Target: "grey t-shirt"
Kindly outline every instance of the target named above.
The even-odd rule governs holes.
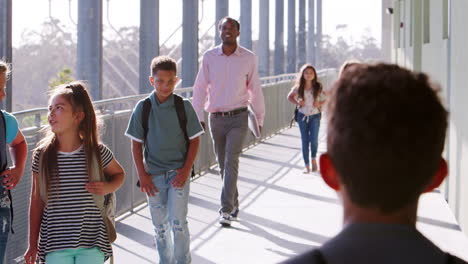
[[[179,169],[184,165],[187,148],[183,132],[179,124],[174,102],[174,96],[172,95],[163,103],[159,103],[154,92],[150,95],[151,105],[151,110],[148,121],[148,132],[144,152],[144,158],[145,168],[148,173],[152,175],[159,175],[171,170]],[[125,134],[133,140],[140,142],[144,142],[144,131],[142,125],[143,99],[137,103],[137,104],[132,114]],[[187,134],[190,140],[195,138],[204,133],[196,114],[189,100],[184,99],[184,104],[187,120]]]

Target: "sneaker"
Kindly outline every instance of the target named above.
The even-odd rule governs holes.
[[[238,217],[239,209],[237,208],[233,210],[230,215],[231,216],[231,220],[234,221],[238,221]]]
[[[227,213],[222,213],[220,216],[219,223],[224,227],[230,227],[231,225],[231,215]]]

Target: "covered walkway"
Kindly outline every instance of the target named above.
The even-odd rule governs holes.
[[[325,185],[318,173],[310,174],[303,174],[299,131],[296,127],[285,130],[245,151],[241,156],[238,187],[240,206],[239,222],[233,222],[232,228],[222,228],[218,223],[219,198],[222,184],[216,167],[191,183],[191,195],[189,203],[189,226],[191,234],[192,263],[197,264],[220,263],[224,264],[237,263],[276,263],[313,247],[320,245],[336,234],[341,228],[342,215],[340,202],[334,192]],[[422,197],[417,227],[440,247],[468,261],[468,239],[462,232],[441,194],[433,192]],[[117,224],[118,238],[114,245],[115,263],[157,263],[158,255],[155,248],[151,220],[148,208],[145,204],[136,209],[136,213],[122,216]],[[325,151],[325,125],[322,121],[320,136],[319,153]]]

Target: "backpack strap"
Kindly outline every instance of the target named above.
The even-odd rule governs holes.
[[[187,154],[188,153],[189,145],[189,141],[187,130],[187,120],[184,103],[182,97],[176,94],[172,94],[174,95],[174,102],[179,122],[180,127],[183,132],[186,143]],[[194,166],[192,166],[191,177],[193,178],[195,175]]]
[[[103,221],[106,227],[108,238],[110,243],[112,243],[116,240],[117,234],[115,228],[116,197],[115,192],[113,192],[106,195],[102,195],[92,194],[94,201],[96,205],[100,210]],[[90,180],[95,181],[107,181],[102,169],[99,168],[99,163],[95,154],[91,156],[89,162],[91,162],[91,175]],[[101,154],[101,152],[98,153]]]
[[[143,104],[142,121],[142,125],[144,132],[144,137],[143,139],[145,143],[148,132],[148,126],[149,114],[151,110],[151,102],[150,97],[148,97],[144,100]]]
[[[183,99],[181,96],[174,94],[174,102],[179,122],[179,125],[184,134],[184,136],[186,143],[187,149],[188,151],[189,141],[189,140],[186,127],[187,123],[187,121],[185,109],[183,101]]]

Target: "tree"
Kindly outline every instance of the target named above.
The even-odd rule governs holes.
[[[72,75],[72,71],[69,67],[65,66],[64,68],[57,73],[56,77],[53,78],[49,80],[49,88],[53,88],[59,85],[69,83],[75,80]]]

